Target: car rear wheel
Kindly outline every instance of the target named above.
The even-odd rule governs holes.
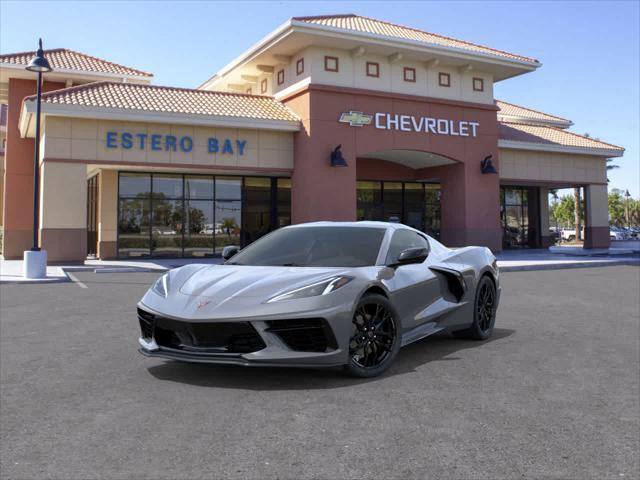
[[[347,373],[359,377],[373,377],[380,374],[391,365],[401,346],[401,328],[400,321],[393,307],[386,297],[376,294],[367,294],[359,301],[352,320],[353,327],[349,343],[349,362],[346,366]]]
[[[493,281],[489,277],[485,275],[480,280],[476,289],[474,304],[473,322],[470,328],[460,331],[454,332],[454,336],[469,338],[477,340],[484,340],[489,338],[493,331],[497,307],[497,297],[496,288]]]

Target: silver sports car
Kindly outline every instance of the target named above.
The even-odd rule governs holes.
[[[227,262],[222,265],[191,264],[172,270],[159,278],[138,304],[138,316],[141,329],[140,350],[144,355],[184,361],[247,365],[319,367],[344,366],[349,373],[362,377],[376,376],[390,366],[401,347],[442,330],[480,340],[488,338],[493,331],[500,290],[498,269],[494,255],[485,247],[448,248],[421,232],[400,224],[376,222],[317,222],[286,227],[272,232],[240,251],[228,246],[223,256]]]

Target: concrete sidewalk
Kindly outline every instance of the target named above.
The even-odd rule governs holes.
[[[0,283],[45,283],[75,281],[74,272],[81,271],[94,271],[98,273],[112,273],[154,271],[161,272],[187,264],[194,263],[202,263],[214,265],[223,263],[221,258],[114,260],[105,261],[99,260],[88,260],[81,264],[48,266],[46,279],[25,279],[22,275],[22,260],[5,260],[0,258]],[[573,268],[580,268],[621,265],[640,265],[640,255],[634,254],[611,255],[601,254],[593,256],[551,253],[547,248],[538,250],[517,250],[504,251],[497,254],[498,264],[502,272],[517,271],[550,270]]]
[[[516,271],[539,270],[550,270],[574,268],[582,268],[603,266],[626,265],[640,265],[640,255],[626,253],[621,255],[601,253],[597,256],[579,255],[571,254],[553,253],[548,249],[533,249],[529,250],[509,250],[501,252],[496,255],[501,272]]]

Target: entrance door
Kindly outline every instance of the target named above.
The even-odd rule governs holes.
[[[539,202],[538,198],[539,192],[538,188],[533,187],[506,186],[501,188],[501,220],[503,232],[503,248],[507,249],[512,248],[538,248],[540,244],[538,227],[539,223]]]
[[[96,257],[97,253],[98,231],[97,227],[98,223],[98,175],[95,175],[87,180],[87,255]]]

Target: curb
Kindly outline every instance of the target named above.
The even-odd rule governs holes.
[[[574,263],[552,264],[525,265],[511,266],[499,266],[499,271],[502,273],[506,272],[529,271],[558,270],[584,268],[590,268],[625,265],[640,266],[640,259],[625,259],[627,260],[598,261]]]

